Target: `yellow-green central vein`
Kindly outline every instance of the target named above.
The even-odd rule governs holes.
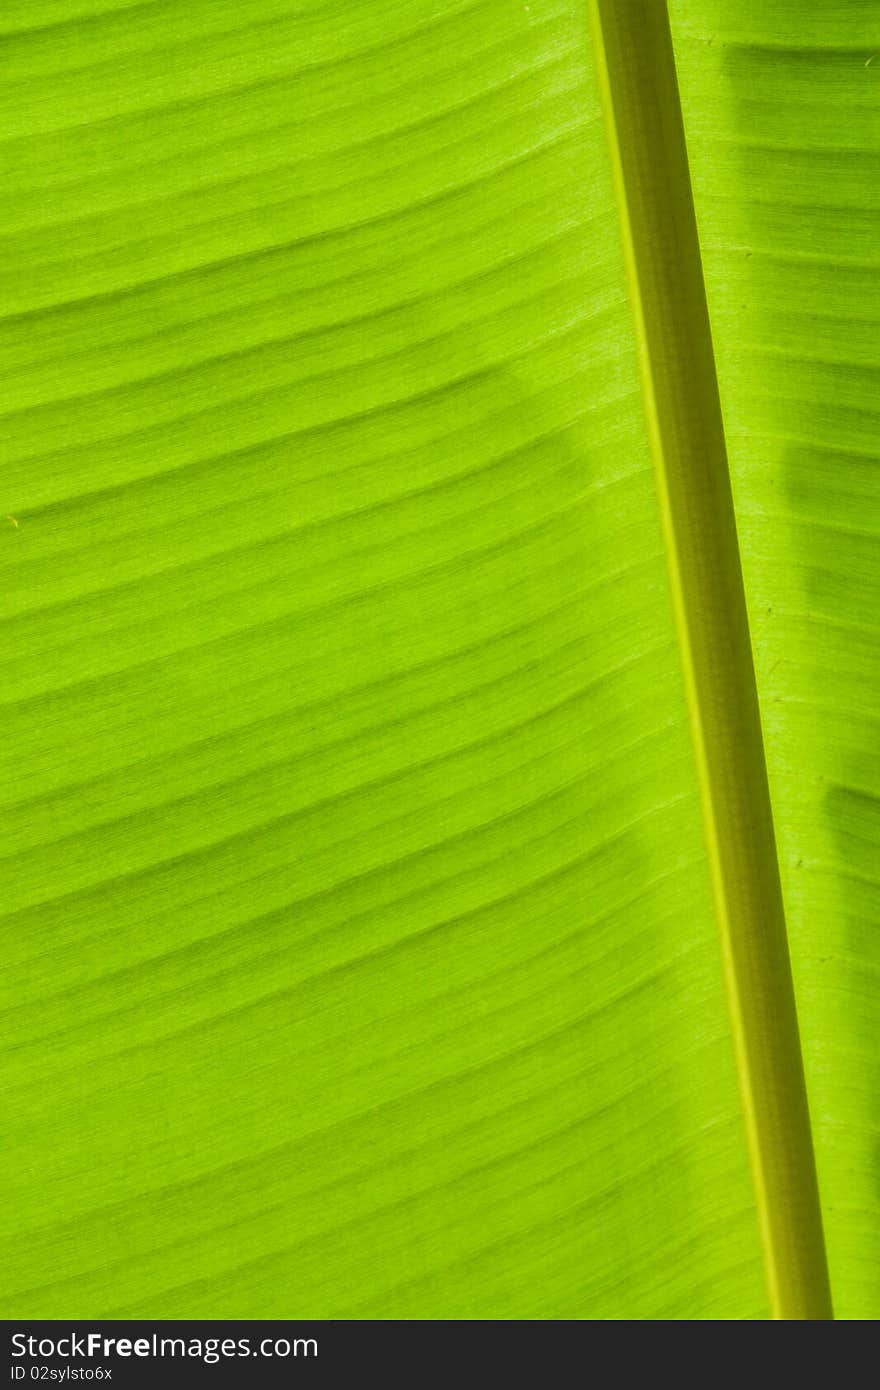
[[[666,0],[589,0],[633,303],[647,418],[656,472],[695,748],[738,1068],[773,1317],[783,1319],[826,1319],[832,1316],[825,1247],[756,687],[728,466]]]

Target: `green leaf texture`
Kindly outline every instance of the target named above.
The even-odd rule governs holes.
[[[698,784],[595,56],[583,0],[6,0],[0,11],[0,439],[2,1098],[0,1315],[8,1318],[765,1319],[770,1312]],[[876,1066],[878,745],[876,401],[879,28],[870,3],[674,3],[671,10],[740,534],[834,1295],[841,1317],[877,1314]]]

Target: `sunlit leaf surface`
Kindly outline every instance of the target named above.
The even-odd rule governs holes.
[[[236,0],[6,0],[0,12],[0,369],[4,383],[0,480],[2,977],[3,1317],[766,1318],[768,1302],[619,226],[586,10],[581,0]],[[832,1268],[844,1316],[870,1316],[877,1230],[872,992],[878,827],[875,414],[877,84],[869,5],[774,6],[673,3],[672,12],[741,532]]]

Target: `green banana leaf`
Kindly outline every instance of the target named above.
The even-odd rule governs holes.
[[[0,1312],[5,1318],[761,1319],[781,1314],[768,1273],[767,1204],[750,1141],[749,1081],[737,1039],[688,675],[644,396],[645,332],[632,311],[633,285],[607,96],[601,24],[581,0],[6,0],[0,12],[0,366],[4,383],[0,512],[3,1183],[0,1205]],[[749,618],[799,1029],[828,1271],[836,1317],[872,1318],[880,1311],[878,1051],[880,743],[877,385],[880,20],[871,0],[670,0],[670,18],[706,287]],[[665,14],[655,0],[620,0],[625,22]]]

